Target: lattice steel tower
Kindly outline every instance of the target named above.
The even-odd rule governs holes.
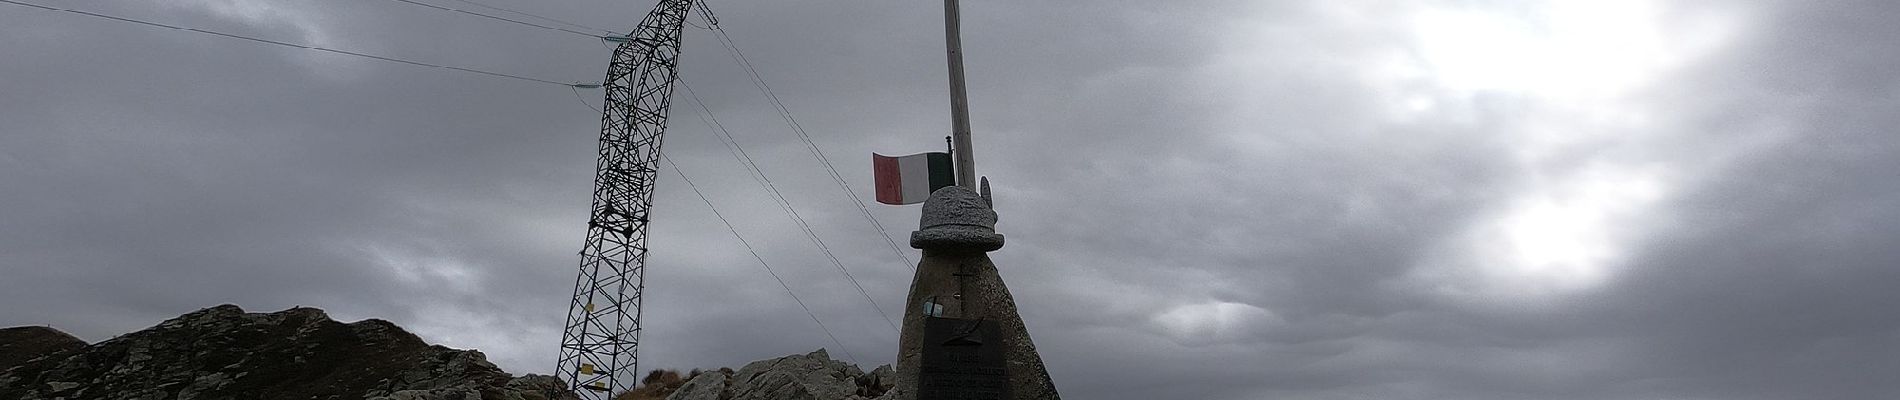
[[[636,382],[642,303],[649,217],[660,154],[677,67],[683,25],[693,0],[662,0],[627,38],[609,38],[618,44],[603,84],[605,95],[599,153],[592,207],[576,285],[565,325],[556,375],[569,383],[582,398],[601,399],[632,389]]]

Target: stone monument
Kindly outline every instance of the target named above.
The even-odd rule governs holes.
[[[997,220],[987,181],[983,180],[980,194],[963,186],[949,186],[934,191],[923,206],[920,227],[911,237],[911,245],[924,251],[908,296],[900,338],[896,385],[889,399],[901,400],[1054,399],[1060,398],[1029,336],[1012,297],[987,253],[1001,248],[1005,240],[993,230]]]

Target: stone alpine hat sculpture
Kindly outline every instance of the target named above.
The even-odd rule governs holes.
[[[921,209],[920,230],[912,232],[911,244],[914,248],[962,253],[995,251],[1004,245],[1004,236],[994,230],[998,217],[994,211],[987,179],[981,181],[982,194],[960,186],[948,186],[934,191]]]

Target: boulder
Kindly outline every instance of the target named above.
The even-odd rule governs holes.
[[[856,366],[830,359],[826,351],[821,349],[808,354],[788,356],[749,363],[734,374],[734,394],[731,400],[768,400],[775,399],[798,400],[830,400],[841,399],[856,392],[856,377],[864,375]]]
[[[668,400],[723,400],[731,398],[731,394],[728,390],[731,375],[721,371],[709,371],[698,375],[688,381],[666,398]]]

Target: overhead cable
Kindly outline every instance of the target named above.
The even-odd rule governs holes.
[[[752,177],[796,224],[806,236],[872,306],[894,331],[899,331],[898,326],[835,255],[816,233],[814,229],[797,211],[791,203],[776,187],[760,168],[716,118],[687,82],[683,78],[678,81],[682,87],[686,88],[689,96],[699,108],[702,121],[708,124],[712,131],[747,170]]]
[[[590,103],[582,97],[578,91],[578,87],[571,86],[570,89],[574,95],[577,100],[584,106],[593,111],[597,114],[603,111],[595,107]]]
[[[481,3],[469,0],[453,0],[458,2],[472,5],[492,10],[504,12],[528,17],[576,28],[603,32],[612,35],[621,34],[610,30],[587,26],[530,13],[510,9]]]
[[[835,182],[859,210],[862,215],[886,241],[888,246],[903,261],[906,268],[914,268],[915,264],[889,234],[883,225],[871,213],[866,205],[828,159],[809,134],[797,121],[790,111],[773,91],[720,24],[716,16],[703,0],[699,5],[705,18],[715,35],[733,58],[737,62],[746,70],[753,83],[774,107],[788,126],[806,146],[810,154],[821,163]]]
[[[757,261],[762,268],[784,288],[786,292],[814,322],[839,348],[853,363],[857,362],[852,354],[842,343],[819,319],[815,314],[795,293],[792,289],[770,266],[738,231],[729,220],[723,216],[710,201],[671,159],[662,154],[661,158],[688,186],[708,207],[714,214]]]
[[[395,1],[419,6],[438,10],[466,14],[501,21],[545,29],[553,30],[594,38],[602,38],[602,35],[586,33],[563,28],[538,24],[497,16],[470,11],[449,7],[440,6],[411,0],[391,0]]]
[[[59,8],[11,0],[0,0],[0,3],[4,3],[82,15],[105,19],[183,31],[187,31],[280,46],[311,50],[424,67],[446,69],[511,79],[571,87],[587,86],[575,83],[567,83],[518,75],[453,66],[428,63],[311,45],[307,45],[278,41],[216,31],[177,26],[80,10]]]

